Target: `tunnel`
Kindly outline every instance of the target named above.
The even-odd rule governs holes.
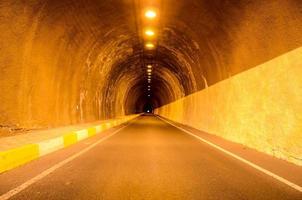
[[[34,132],[76,126],[135,115],[141,115],[149,113],[148,117],[156,116],[177,124],[235,143],[296,166],[302,165],[302,1],[297,0],[123,0],[0,0],[0,140]],[[8,142],[3,142],[3,149]]]

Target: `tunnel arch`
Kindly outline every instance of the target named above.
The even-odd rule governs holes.
[[[5,95],[0,101],[0,122],[2,126],[34,128],[48,127],[87,122],[143,111],[143,106],[148,100],[156,108],[196,92],[296,48],[302,45],[301,4],[299,0],[251,1],[240,0],[235,2],[222,0],[209,1],[203,0],[176,1],[168,0],[160,3],[160,18],[158,46],[153,57],[144,54],[140,30],[139,16],[136,11],[143,7],[137,5],[137,1],[123,0],[102,1],[98,0],[61,0],[15,1],[5,0],[0,2],[1,24],[0,43],[2,48],[0,58],[1,70],[0,89]],[[143,67],[150,62],[154,64],[154,71],[152,83],[152,99],[146,98],[146,75]]]

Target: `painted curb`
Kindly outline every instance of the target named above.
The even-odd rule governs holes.
[[[139,116],[140,115],[132,115],[121,118],[123,119],[113,119],[106,122],[102,124],[76,131],[67,133],[62,135],[62,136],[43,141],[33,144],[29,144],[25,145],[15,148],[0,152],[0,173],[10,170],[27,163],[33,160],[53,152],[63,148],[65,148],[78,142],[82,140],[86,139],[111,128],[122,124],[127,122]]]

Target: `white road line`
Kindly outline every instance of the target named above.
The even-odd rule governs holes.
[[[252,167],[257,170],[262,172],[267,175],[283,183],[300,192],[302,192],[302,187],[288,180],[273,173],[241,157],[223,148],[196,135],[191,132],[180,127],[174,124],[159,116],[155,115],[157,117],[163,121],[184,132],[205,143],[217,149],[234,158]]]
[[[104,141],[108,139],[119,132],[120,131],[130,125],[132,123],[128,123],[128,124],[120,128],[109,135],[95,142],[89,146],[79,152],[60,162],[42,172],[36,176],[30,179],[19,186],[15,188],[0,196],[0,200],[6,200],[10,198],[19,193],[33,184],[42,179],[64,165],[73,160],[92,149],[93,148]]]

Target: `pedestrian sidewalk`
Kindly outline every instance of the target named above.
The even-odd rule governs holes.
[[[0,173],[9,170],[45,155],[55,151],[69,146],[82,140],[93,136],[98,133],[127,122],[139,116],[140,115],[129,115],[118,118],[90,123],[85,124],[68,126],[57,128],[52,129],[31,131],[20,135],[5,137],[0,139]]]
[[[28,144],[37,143],[47,140],[62,136],[67,133],[72,132],[78,131],[89,127],[95,126],[106,123],[112,121],[112,119],[110,120],[106,120],[98,121],[91,123],[86,123],[73,125],[54,128],[39,130],[28,131],[28,132],[13,136],[4,137],[0,138],[0,151],[3,151],[21,146]]]

